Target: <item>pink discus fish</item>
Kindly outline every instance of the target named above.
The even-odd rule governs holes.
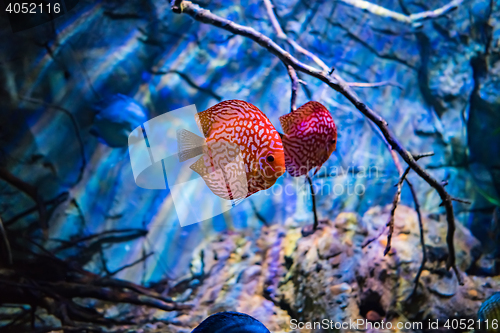
[[[319,102],[312,101],[303,105],[296,110],[286,115],[279,117],[284,133],[282,140],[284,147],[286,168],[293,177],[298,177],[307,174],[312,168],[316,167],[315,174],[336,149],[337,137],[337,129],[334,121],[329,111]]]

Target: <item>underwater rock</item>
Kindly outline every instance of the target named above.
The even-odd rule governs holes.
[[[454,295],[457,291],[457,284],[455,279],[451,278],[442,278],[444,279],[439,279],[432,284],[428,287],[431,291],[441,296],[450,297]]]
[[[201,283],[194,291],[188,302],[196,305],[196,309],[187,315],[196,323],[209,314],[221,311],[237,311],[247,313],[260,321],[272,332],[290,332],[290,319],[305,321],[316,321],[326,318],[337,321],[364,319],[375,321],[402,321],[445,320],[452,317],[474,318],[483,300],[496,288],[500,288],[500,277],[486,277],[467,275],[463,272],[476,262],[472,253],[478,242],[467,229],[458,224],[456,234],[457,264],[462,273],[465,285],[459,286],[453,273],[445,270],[447,251],[444,241],[446,236],[446,224],[443,216],[424,217],[425,238],[430,250],[435,247],[434,254],[429,253],[429,259],[422,273],[416,295],[410,302],[406,301],[414,286],[413,281],[420,266],[421,256],[418,221],[416,211],[401,204],[396,211],[395,225],[392,249],[387,256],[383,255],[386,243],[387,232],[380,234],[388,221],[391,207],[374,207],[361,217],[351,213],[341,213],[332,221],[324,221],[316,232],[306,237],[301,237],[301,227],[274,225],[262,228],[261,233],[256,236],[235,233],[219,235],[200,244],[199,250],[206,254],[204,260],[205,273]],[[218,252],[217,260],[209,253]],[[320,332],[303,330],[300,332]]]
[[[133,130],[147,121],[147,111],[136,101],[132,98],[121,94],[117,94],[108,101],[101,103],[104,104],[97,109],[92,128],[91,133],[98,137],[101,142],[113,148],[124,147],[128,146],[128,139],[129,135]]]

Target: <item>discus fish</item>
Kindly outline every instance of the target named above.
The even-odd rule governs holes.
[[[191,333],[270,333],[270,331],[260,322],[254,318],[246,314],[235,312],[220,312],[210,316],[202,322],[199,326],[194,329]]]
[[[147,112],[139,103],[130,97],[121,94],[117,94],[101,104],[97,109],[93,125],[90,132],[97,137],[103,143],[114,148],[128,146],[128,137],[133,130],[147,121]]]
[[[481,321],[481,328],[485,330],[485,332],[499,332],[498,328],[500,325],[500,292],[497,292],[484,301],[480,308],[478,312],[478,317]],[[496,320],[498,326],[495,326],[495,329],[493,329],[492,324]],[[488,320],[489,327],[486,327],[486,320]]]
[[[196,115],[196,121],[204,138],[186,130],[177,131],[179,159],[180,163],[196,156],[202,155],[190,168],[201,176],[212,192],[223,199],[232,200],[241,200],[261,190],[265,190],[272,186],[285,171],[285,158],[282,142],[279,134],[266,116],[255,106],[246,102],[238,100],[228,100],[220,103]]]
[[[336,149],[337,137],[337,129],[333,119],[329,111],[319,102],[312,101],[303,105],[296,110],[286,115],[280,117],[280,122],[282,126],[284,133],[282,137],[285,153],[286,170],[294,177],[298,177],[307,174],[312,168],[316,167],[315,174]]]

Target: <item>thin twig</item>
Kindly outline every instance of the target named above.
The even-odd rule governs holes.
[[[396,183],[397,189],[397,191],[394,197],[389,221],[387,225],[389,228],[386,247],[384,251],[384,256],[388,254],[391,248],[391,244],[394,228],[395,216],[395,212],[397,207],[400,200],[402,188],[402,184],[410,170],[409,166],[401,176],[397,184]]]
[[[317,56],[311,52],[301,46],[296,42],[287,36],[284,32],[276,17],[271,0],[263,0],[264,3],[272,24],[277,34],[278,38],[285,40],[297,51],[305,55],[314,61],[318,65],[322,68],[323,72],[324,71],[328,73],[334,69],[328,66]]]
[[[74,115],[68,110],[64,108],[54,104],[47,103],[42,100],[37,99],[28,97],[21,97],[20,99],[28,102],[42,105],[46,107],[54,109],[60,111],[66,115],[70,120],[74,129],[79,145],[82,162],[79,175],[76,183],[79,183],[83,176],[84,171],[86,167],[87,163],[85,152],[84,142],[82,137],[80,128],[76,120]]]
[[[292,66],[288,65],[287,70],[291,80],[291,112],[295,111],[296,110],[296,106],[297,92],[299,84],[299,79],[295,70]]]
[[[409,187],[413,198],[418,218],[420,234],[420,242],[422,250],[422,261],[414,281],[414,287],[411,294],[409,295],[408,299],[411,299],[416,293],[418,286],[420,277],[425,266],[427,260],[425,240],[423,221],[420,209],[420,205],[418,199],[417,194],[410,180],[406,178],[405,180]]]
[[[351,82],[347,82],[347,83],[350,87],[365,88],[370,88],[388,86],[393,86],[398,88],[402,90],[404,89],[402,85],[396,82],[386,80],[386,81],[377,82],[373,83]]]
[[[394,197],[389,221],[387,225],[389,227],[389,231],[387,239],[387,243],[386,248],[384,252],[384,256],[389,252],[391,248],[391,244],[394,228],[395,212],[400,201],[403,182],[404,182],[410,170],[410,167],[406,167],[408,168],[401,174],[400,172],[400,178],[397,184],[397,191]],[[435,154],[433,152],[423,153],[424,154],[413,155],[416,161],[422,158],[432,156]]]
[[[12,265],[12,253],[10,245],[5,228],[4,227],[3,221],[1,217],[0,218],[0,233],[4,243],[7,254],[7,261],[9,265]]]
[[[274,12],[274,7],[270,0],[263,0],[266,7],[267,12],[272,24],[274,29],[277,33],[277,37],[283,39],[287,39],[287,36],[282,29],[280,25]]]
[[[188,1],[176,0],[172,6],[172,10],[177,13],[185,13],[198,21],[218,27],[233,33],[249,38],[268,50],[272,54],[278,57],[286,66],[290,65],[296,70],[316,78],[327,84],[333,89],[339,92],[345,97],[362,113],[369,119],[376,124],[392,148],[396,150],[399,154],[412,169],[433,188],[437,191],[445,205],[448,229],[446,240],[449,252],[447,263],[447,269],[455,268],[455,250],[454,243],[455,221],[451,197],[442,184],[430,175],[427,171],[417,164],[413,156],[409,153],[392,133],[389,129],[388,124],[384,119],[364,103],[340,76],[334,72],[330,73],[312,67],[301,62],[288,53],[271,39],[261,33],[250,27],[244,26],[237,24],[232,21],[222,18]]]
[[[150,73],[154,75],[176,74],[182,78],[183,79],[184,79],[187,84],[192,87],[213,97],[219,101],[220,101],[224,98],[208,88],[202,87],[197,84],[186,74],[180,71],[176,70],[158,71],[150,70]]]
[[[39,222],[41,227],[46,235],[48,228],[47,213],[44,201],[36,187],[22,180],[5,169],[0,168],[0,179],[2,179],[19,190],[26,194],[36,203],[39,216]]]
[[[312,199],[312,208],[314,216],[314,219],[313,230],[316,230],[318,226],[318,222],[316,206],[315,193],[313,185],[312,180],[309,175],[306,174],[306,178],[308,182],[310,187],[310,191]]]
[[[424,21],[441,17],[456,9],[461,5],[464,0],[454,0],[444,6],[434,10],[421,12],[416,14],[407,15],[400,13],[398,13],[367,1],[361,0],[339,0],[345,3],[369,12],[376,15],[383,17],[387,17],[397,21],[412,25],[414,25]]]
[[[265,226],[269,226],[269,222],[267,220],[263,215],[259,213],[255,205],[255,204],[252,199],[249,199],[250,204],[254,213],[258,220],[262,222]]]
[[[131,263],[123,266],[114,271],[110,272],[109,272],[104,276],[106,277],[110,277],[117,274],[122,271],[129,268],[134,266],[144,261],[152,255],[154,254],[154,252],[150,252],[150,253],[143,255],[142,257]]]
[[[34,206],[16,215],[4,223],[5,227],[8,227],[13,224],[20,219],[29,215],[38,210],[38,206]],[[69,197],[69,193],[67,192],[63,192],[53,199],[45,201],[44,204],[46,206],[53,206],[52,209],[60,204],[65,201]]]
[[[56,253],[66,249],[76,246],[79,244],[105,235],[119,233],[135,233],[140,236],[147,235],[148,231],[144,229],[134,228],[128,228],[126,229],[119,229],[107,230],[99,233],[93,234],[79,238],[74,240],[70,240],[52,239],[50,240],[57,241],[64,243],[64,244],[52,251]]]

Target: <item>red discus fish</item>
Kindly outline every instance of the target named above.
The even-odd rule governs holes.
[[[312,101],[305,104],[289,114],[279,117],[284,133],[282,137],[285,153],[286,170],[294,177],[298,177],[307,174],[312,168],[316,167],[315,174],[336,149],[337,137],[337,129],[333,119],[329,111],[319,102]]]
[[[196,120],[204,139],[186,130],[178,131],[179,157],[180,162],[196,156],[202,155],[190,168],[201,176],[213,193],[222,198],[230,200],[238,200],[243,199],[261,190],[265,190],[272,186],[285,171],[285,158],[282,142],[279,134],[266,116],[255,106],[246,102],[238,100],[228,100],[220,103],[196,115]]]

